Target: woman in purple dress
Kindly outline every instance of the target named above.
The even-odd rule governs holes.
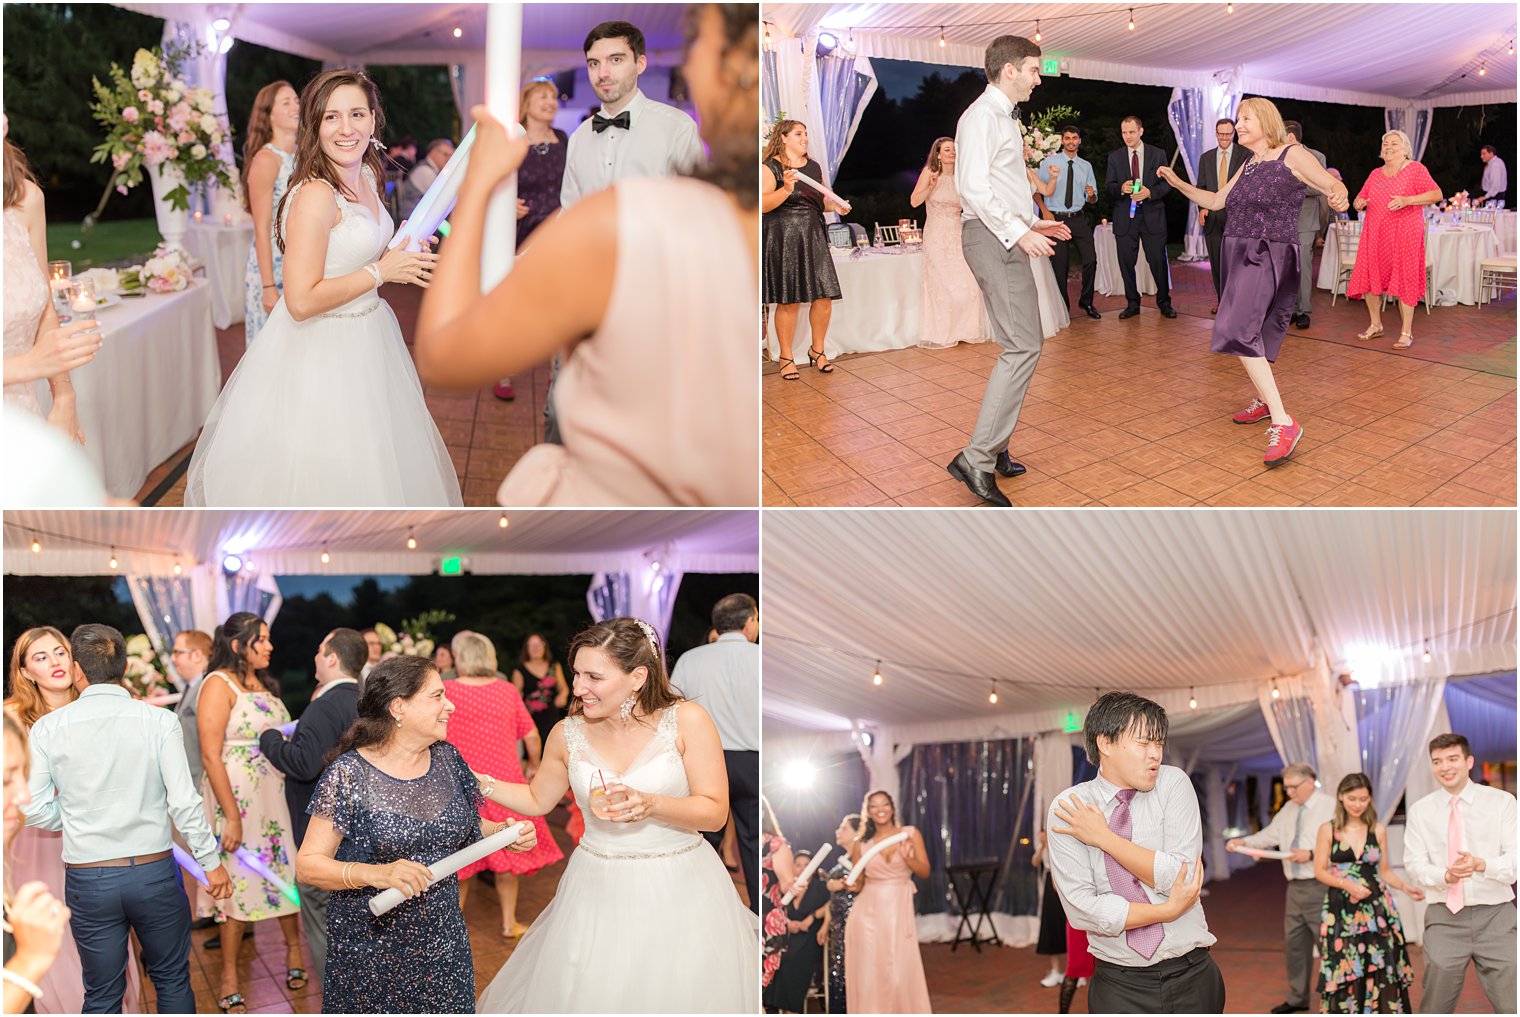
[[[559,109],[557,90],[553,80],[533,79],[523,90],[520,101],[521,119],[529,146],[527,155],[518,173],[517,196],[520,203],[516,243],[520,250],[533,231],[559,209],[562,181],[566,163],[567,135],[552,126]]]
[[[1229,212],[1222,249],[1221,296],[1211,343],[1213,352],[1239,356],[1256,392],[1250,404],[1231,418],[1237,424],[1254,424],[1270,417],[1264,466],[1277,467],[1291,456],[1303,433],[1303,427],[1285,409],[1270,367],[1277,357],[1296,303],[1301,271],[1309,271],[1312,251],[1306,259],[1298,247],[1297,221],[1306,185],[1329,196],[1329,206],[1337,212],[1347,209],[1347,189],[1298,144],[1289,144],[1282,119],[1273,102],[1253,97],[1241,102],[1236,127],[1240,143],[1255,155],[1217,192],[1203,191],[1183,181],[1167,166],[1158,171],[1161,178],[1203,209]]]

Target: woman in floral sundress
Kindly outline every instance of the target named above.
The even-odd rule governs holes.
[[[299,938],[299,905],[237,855],[241,846],[288,886],[295,883],[293,841],[288,807],[284,794],[284,777],[257,749],[260,732],[289,722],[290,717],[266,672],[272,650],[268,627],[256,613],[238,612],[216,630],[209,673],[204,679],[198,705],[198,726],[205,774],[202,795],[234,887],[232,898],[217,902],[217,920],[221,925],[222,972],[217,1004],[223,1013],[246,1013],[246,1005],[237,983],[237,962],[245,924],[278,917],[286,946],[286,987],[296,991],[308,985]]]

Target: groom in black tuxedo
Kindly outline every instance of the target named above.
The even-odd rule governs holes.
[[[1158,147],[1143,144],[1143,126],[1137,116],[1126,116],[1120,125],[1124,146],[1110,153],[1107,166],[1105,185],[1113,204],[1113,224],[1121,276],[1125,287],[1126,307],[1118,316],[1123,319],[1139,315],[1140,295],[1136,279],[1135,263],[1142,245],[1157,287],[1156,302],[1161,314],[1169,319],[1177,317],[1170,298],[1166,248],[1167,231],[1163,199],[1173,188],[1157,176],[1157,170],[1166,163],[1165,153]],[[1129,185],[1138,179],[1140,188],[1132,194]],[[1129,210],[1133,199],[1137,206],[1132,218]]]

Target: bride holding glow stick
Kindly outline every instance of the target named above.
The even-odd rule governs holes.
[[[586,832],[562,875],[553,901],[532,925],[479,1001],[479,1012],[757,1013],[759,1005],[757,918],[741,903],[724,865],[699,832],[722,829],[728,814],[728,787],[722,747],[715,725],[699,705],[683,700],[670,685],[655,630],[642,620],[624,617],[598,623],[574,637],[567,655],[573,669],[571,714],[552,729],[532,785],[499,783],[481,774],[485,797],[522,816],[549,813],[569,787],[586,818]]]

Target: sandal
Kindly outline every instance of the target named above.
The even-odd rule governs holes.
[[[295,990],[305,988],[308,983],[307,974],[304,968],[288,968],[287,970],[285,983],[288,989]]]
[[[222,1013],[246,1013],[248,1009],[242,993],[234,993],[218,1000],[217,1004]]]
[[[777,363],[781,368],[780,376],[783,381],[796,381],[800,379],[800,374],[796,368],[795,361],[789,358],[783,358]],[[785,365],[792,365],[789,371]]]
[[[1356,339],[1363,341],[1368,341],[1380,337],[1384,334],[1384,328],[1380,325],[1372,326],[1363,332],[1357,334]]]
[[[1412,347],[1414,338],[1412,333],[1401,332],[1399,340],[1393,344],[1392,349],[1397,350],[1404,350]]]
[[[818,351],[810,347],[808,353],[810,366],[816,367],[820,374],[824,374],[833,373],[835,369],[823,351]]]
[[[528,926],[520,922],[515,922],[510,930],[503,930],[502,934],[502,938],[509,941],[519,939],[528,931]]]

